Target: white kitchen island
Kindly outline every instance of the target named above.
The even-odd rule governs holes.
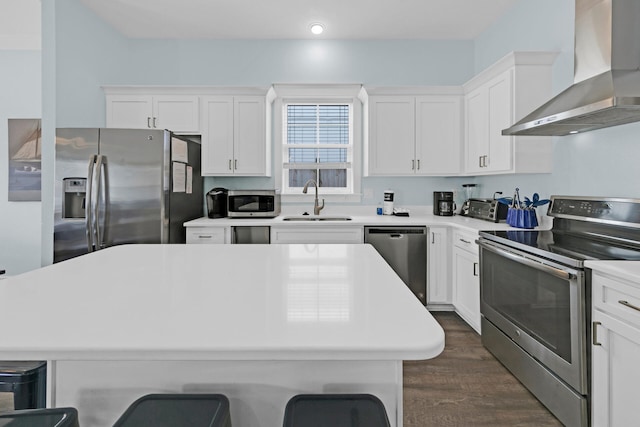
[[[444,331],[371,245],[130,245],[110,248],[0,281],[0,295],[5,323],[0,344],[0,360],[48,360],[48,406],[76,406],[83,426],[110,426],[133,400],[150,392],[219,392],[228,396],[234,426],[281,426],[286,402],[298,393],[373,393],[384,402],[392,426],[402,426],[402,361],[435,358],[444,348]]]

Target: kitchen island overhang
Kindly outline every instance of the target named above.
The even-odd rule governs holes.
[[[249,425],[264,426],[279,423],[288,397],[304,392],[373,392],[383,399],[393,425],[402,425],[402,361],[434,358],[444,349],[444,331],[371,245],[131,245],[114,247],[0,281],[0,298],[13,302],[8,309],[12,318],[19,319],[0,344],[1,360],[49,360],[49,405],[54,406],[75,406],[95,425],[111,425],[113,415],[144,392],[218,391],[230,396],[232,416]],[[98,410],[87,405],[88,396],[111,396],[106,409]],[[265,395],[254,396],[254,388],[271,390]],[[255,421],[249,414],[259,413],[265,421]]]

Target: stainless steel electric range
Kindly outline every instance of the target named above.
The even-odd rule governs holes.
[[[547,215],[554,217],[552,230],[527,230],[483,231],[479,233],[482,330],[482,342],[565,426],[590,426],[591,272],[584,267],[584,260],[640,260],[640,200],[634,199],[563,196],[552,196]]]

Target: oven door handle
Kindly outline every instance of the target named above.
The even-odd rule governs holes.
[[[485,249],[510,259],[521,264],[525,265],[552,275],[565,280],[570,280],[576,278],[576,275],[571,273],[528,258],[517,254],[510,251],[499,248],[481,241],[476,241],[480,246]]]

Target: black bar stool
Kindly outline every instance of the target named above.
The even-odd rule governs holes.
[[[227,397],[221,394],[149,394],[134,401],[113,426],[115,427],[231,427],[229,404]]]
[[[290,399],[286,406],[283,427],[389,427],[390,425],[383,403],[375,396],[368,394],[301,394]]]
[[[46,362],[42,361],[0,361],[0,393],[12,393],[13,407],[9,410],[37,409],[46,407]]]
[[[11,412],[0,413],[0,426],[23,427],[79,427],[77,410],[74,408],[67,407],[63,408],[37,409],[20,410]]]

